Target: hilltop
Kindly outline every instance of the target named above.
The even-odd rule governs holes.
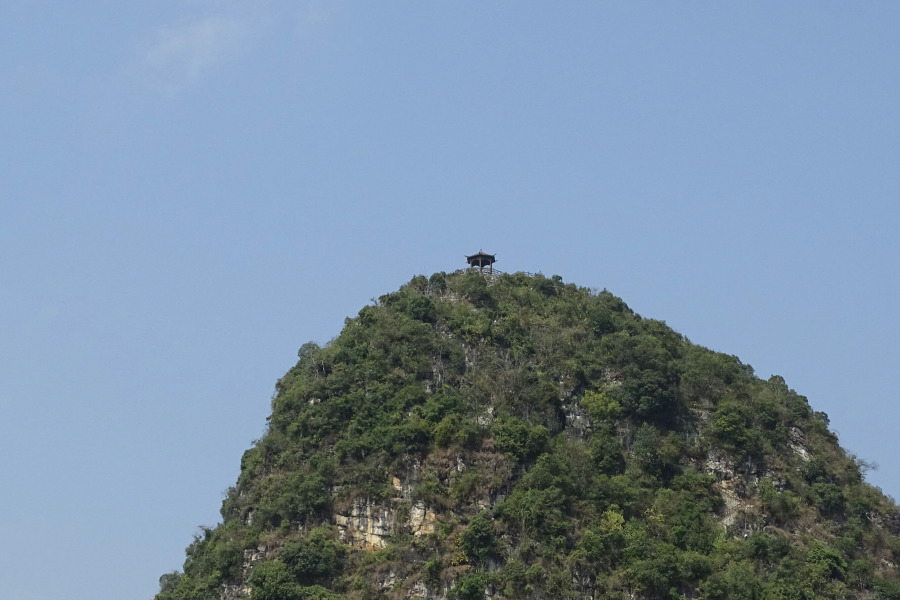
[[[826,418],[776,375],[764,381],[736,357],[695,345],[664,323],[636,315],[619,297],[539,275],[513,274],[485,276],[469,271],[418,277],[359,312],[329,345],[303,344],[297,364],[277,382],[266,434],[243,455],[239,479],[222,504],[222,524],[202,531],[188,548],[183,571],[162,576],[157,600],[277,600],[654,598],[765,599],[862,598],[900,599],[900,515],[894,502],[863,480],[868,464],[842,449]]]

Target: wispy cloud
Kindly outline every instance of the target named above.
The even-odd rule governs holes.
[[[216,15],[207,17],[198,21],[160,29],[154,42],[144,51],[140,66],[143,75],[151,86],[170,94],[180,91],[202,75],[238,54],[248,46],[252,28],[246,20],[231,16]]]
[[[158,29],[146,41],[132,66],[142,83],[166,95],[175,95],[205,75],[245,52],[269,35],[295,35],[313,44],[320,42],[323,35],[327,35],[345,0],[207,0],[198,0],[189,6],[196,12],[192,19],[178,21],[176,25],[165,25]]]

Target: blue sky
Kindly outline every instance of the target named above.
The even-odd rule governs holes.
[[[896,422],[900,284],[896,275],[900,218],[900,7],[895,3],[587,3],[492,2],[399,3],[173,0],[81,3],[35,0],[0,2],[0,444],[0,579],[9,598],[91,600],[152,598],[160,574],[179,567],[196,526],[215,524],[223,492],[237,478],[240,455],[263,432],[274,385],[305,341],[327,342],[370,299],[396,288],[415,274],[457,269],[477,249],[498,253],[498,268],[558,274],[583,286],[610,289],[641,314],[664,320],[695,342],[739,356],[763,377],[778,373],[828,415],[846,448],[882,465],[869,479],[895,497],[900,491]]]

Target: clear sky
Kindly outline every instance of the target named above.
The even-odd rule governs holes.
[[[481,249],[498,255],[497,268],[558,274],[581,285],[612,290],[642,315],[662,319],[697,343],[737,355],[765,378],[778,373],[828,415],[844,446],[882,466],[869,480],[899,496],[898,426],[900,153],[900,2],[328,2],[205,0],[99,1],[0,0],[0,576],[4,597],[20,600],[149,600],[161,574],[178,568],[197,525],[215,525],[224,490],[236,481],[241,453],[263,432],[275,381],[293,364],[301,343],[329,341],[364,304],[419,274],[464,267],[463,255]]]

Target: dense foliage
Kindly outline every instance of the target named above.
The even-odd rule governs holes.
[[[737,358],[696,346],[661,322],[640,317],[615,296],[563,283],[560,278],[518,274],[487,278],[471,271],[420,277],[363,309],[325,348],[309,343],[300,348],[298,363],[277,384],[267,433],[242,457],[240,477],[222,505],[223,524],[203,531],[188,548],[184,571],[163,576],[158,600],[209,600],[249,584],[254,600],[408,598],[417,584],[450,599],[513,598],[697,598],[724,599],[900,598],[895,562],[900,558],[900,521],[894,503],[863,481],[866,464],[841,450],[826,418],[776,376],[764,382]],[[388,509],[396,520],[381,548],[363,550],[336,518],[359,501]],[[419,506],[434,516],[432,529],[413,531],[409,514]],[[271,549],[261,561],[249,558],[260,547]]]

